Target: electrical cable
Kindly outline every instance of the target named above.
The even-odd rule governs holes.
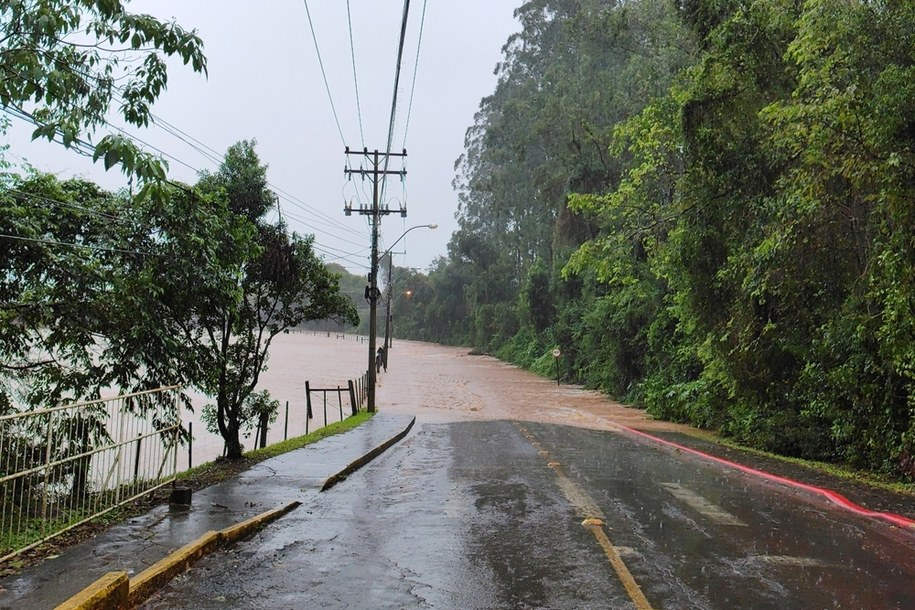
[[[403,147],[401,148],[406,149],[407,134],[409,127],[415,91],[419,60],[424,28],[427,0],[424,0],[423,2],[416,54],[412,78],[412,82],[407,114],[404,130]]]
[[[135,137],[121,129],[112,125],[106,121],[102,121],[106,124],[122,133],[127,137],[149,146],[155,150],[170,157],[187,166],[193,171],[200,173],[197,169],[171,155],[157,148],[152,146],[140,139]],[[35,125],[39,125],[38,121],[30,114],[20,109],[14,109],[18,112],[10,112],[8,108],[3,110],[10,115],[27,121]],[[93,156],[94,148],[91,144],[77,138],[74,142],[80,147],[78,151],[87,156]],[[58,242],[48,241],[45,243],[54,243],[58,245],[69,245],[73,247],[82,247],[81,245],[75,244],[68,244],[65,242]],[[334,238],[355,245],[362,245],[348,240],[347,240],[336,235],[328,234]],[[316,228],[309,225],[304,219],[296,218],[301,223],[310,228]],[[5,236],[14,239],[28,240],[28,238],[18,238],[14,236]],[[145,254],[137,252],[135,254]],[[92,246],[83,246],[90,248]],[[325,230],[321,232],[327,233]]]
[[[317,39],[307,0],[303,0],[315,48],[326,90],[333,114],[338,131],[342,142],[345,148],[346,143],[331,93]]]
[[[13,240],[51,245],[62,246],[72,248],[85,248],[98,251],[139,255],[144,256],[149,256],[164,257],[165,255],[161,254],[114,248],[109,248],[84,244],[71,243],[45,239],[30,238],[5,234],[0,234],[0,238],[12,239]]]
[[[76,204],[62,201],[44,196],[22,191],[13,188],[9,188],[5,190],[21,198],[26,198],[41,201],[63,207],[79,210],[100,218],[124,224],[135,224],[135,221],[119,217],[115,215],[102,212]]]
[[[362,116],[357,74],[355,57],[353,32],[350,5],[350,0],[347,0],[346,4],[347,10],[347,16],[352,65],[353,67],[353,76],[355,89],[356,101],[361,141],[363,149],[365,149],[365,141]]]
[[[153,124],[180,140],[215,164],[223,163],[225,157],[204,143],[158,116],[150,113]],[[275,191],[284,195],[285,199],[297,207],[326,219],[324,223],[357,236],[362,234],[276,186],[268,182],[267,184]],[[153,150],[198,174],[200,170],[174,155],[165,151],[103,119],[102,122],[123,135]],[[327,79],[307,1],[303,0],[326,88],[339,134],[346,145]],[[85,156],[94,157],[95,146],[78,138],[68,147]],[[12,116],[39,125],[38,121],[29,113],[19,108],[2,109]],[[327,234],[331,237],[355,245],[361,245],[314,226],[301,217],[294,217],[306,227]],[[98,79],[98,75],[86,74],[70,65],[65,65],[68,70],[87,79]],[[354,80],[356,84],[358,98],[358,83],[355,79],[355,61],[354,64]],[[121,99],[116,95],[112,95],[115,101]],[[360,132],[362,126],[360,108]],[[115,86],[115,91],[121,90]],[[286,215],[291,216],[287,210]]]
[[[381,178],[380,201],[384,202],[384,195],[387,179],[387,173],[393,140],[399,84],[409,11],[410,0],[404,0],[404,5],[395,71],[394,86],[385,158],[384,171]]]

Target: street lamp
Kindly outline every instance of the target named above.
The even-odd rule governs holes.
[[[367,409],[370,413],[375,411],[375,390],[377,369],[375,364],[376,356],[377,310],[375,304],[377,300],[377,292],[369,296],[369,287],[365,291],[370,298],[370,323],[369,336]],[[438,224],[425,224],[411,227],[404,231],[391,245],[388,249],[371,261],[373,270],[377,270],[378,260],[391,253],[392,248],[404,238],[406,234],[415,229],[422,228],[436,229]],[[391,259],[389,255],[388,277],[388,290],[387,303],[384,360],[386,366],[387,360],[387,349],[389,345],[390,313],[390,286],[392,270]],[[373,288],[376,280],[370,278]]]
[[[410,232],[416,229],[420,228],[437,229],[438,225],[434,223],[431,224],[417,225],[409,228],[401,234],[381,256],[381,258],[390,253],[394,246],[401,240]]]
[[[392,291],[392,257],[391,252],[393,248],[406,234],[414,229],[421,228],[427,228],[433,230],[437,228],[438,224],[428,224],[426,225],[417,225],[406,230],[385,252],[388,256],[388,270],[386,304],[385,345],[384,343],[384,364],[386,369],[387,363],[388,351],[392,344],[392,322],[391,313]]]

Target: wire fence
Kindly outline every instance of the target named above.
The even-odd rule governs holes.
[[[177,450],[181,437],[180,386],[174,386],[108,399],[63,405],[53,408],[0,416],[0,563],[73,528],[154,491],[174,481],[177,469]]]
[[[313,403],[312,395],[321,395],[320,405],[323,411],[323,425],[327,426],[329,422],[328,417],[328,406],[331,410],[331,414],[338,410],[339,414],[337,421],[342,421],[348,417],[357,414],[363,407],[367,399],[367,384],[368,374],[364,373],[359,379],[348,380],[347,387],[338,386],[331,388],[312,388],[309,381],[305,381],[306,409],[306,435],[309,431],[308,423],[314,416],[315,407]],[[344,397],[346,397],[348,414],[344,415]],[[330,395],[330,404],[328,401]]]

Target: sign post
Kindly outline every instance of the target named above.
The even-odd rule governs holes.
[[[560,385],[560,380],[559,359],[562,354],[560,348],[555,348],[552,352],[554,359],[554,366],[557,382],[557,386]]]

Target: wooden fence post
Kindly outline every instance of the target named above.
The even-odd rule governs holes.
[[[348,380],[348,388],[349,392],[352,415],[356,415],[359,409],[356,400],[356,395],[353,380]]]

